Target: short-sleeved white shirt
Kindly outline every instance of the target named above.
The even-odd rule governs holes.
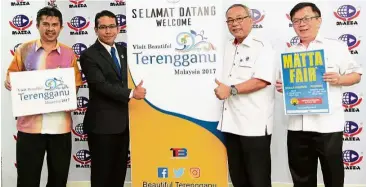
[[[223,68],[221,82],[227,85],[235,85],[249,80],[253,78],[258,78],[272,84],[260,90],[247,94],[238,94],[230,97],[224,101],[222,115],[218,126],[218,130],[244,136],[263,136],[267,134],[272,134],[274,106],[274,88],[273,83],[275,79],[276,69],[274,51],[270,43],[252,36],[250,33],[247,38],[240,44],[236,44],[234,39],[229,41],[226,45],[225,48]]]
[[[309,131],[323,133],[339,132],[344,130],[344,121],[345,123],[344,110],[342,104],[342,94],[343,96],[342,86],[335,86],[329,85],[329,94],[330,114],[304,115],[289,116],[288,126],[288,130],[295,131]],[[333,39],[324,38],[318,35],[315,40],[311,42],[307,48],[301,43],[291,46],[286,52],[291,52],[308,51],[315,50],[324,49],[324,55],[326,68],[326,72],[336,72],[342,75],[348,74],[354,72],[362,74],[362,69],[359,64],[355,61],[350,53],[346,44],[339,40]]]

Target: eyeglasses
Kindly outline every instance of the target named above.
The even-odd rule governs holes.
[[[231,25],[235,22],[240,23],[245,19],[249,17],[250,16],[246,16],[244,17],[239,17],[235,19],[231,19],[226,21],[227,24],[230,25]]]
[[[321,17],[319,16],[314,16],[312,17],[306,17],[299,19],[295,19],[292,21],[293,25],[298,25],[302,22],[301,21],[304,23],[309,23],[314,17],[315,19]]]
[[[100,30],[106,30],[107,28],[112,29],[113,29],[117,28],[117,25],[107,25],[109,26],[103,25],[101,25],[97,28]]]

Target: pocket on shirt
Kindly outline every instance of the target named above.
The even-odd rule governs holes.
[[[247,80],[251,79],[254,74],[254,63],[250,62],[240,62],[238,67],[237,68],[237,73],[236,71],[237,77],[237,78],[243,80]]]

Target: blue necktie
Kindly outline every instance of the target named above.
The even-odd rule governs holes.
[[[120,64],[116,55],[116,50],[113,46],[111,49],[111,55],[115,64],[116,64],[118,71],[118,75],[120,76],[121,69]]]

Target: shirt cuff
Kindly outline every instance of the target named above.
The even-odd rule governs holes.
[[[133,93],[134,89],[132,89],[129,96],[130,100],[133,96]]]

